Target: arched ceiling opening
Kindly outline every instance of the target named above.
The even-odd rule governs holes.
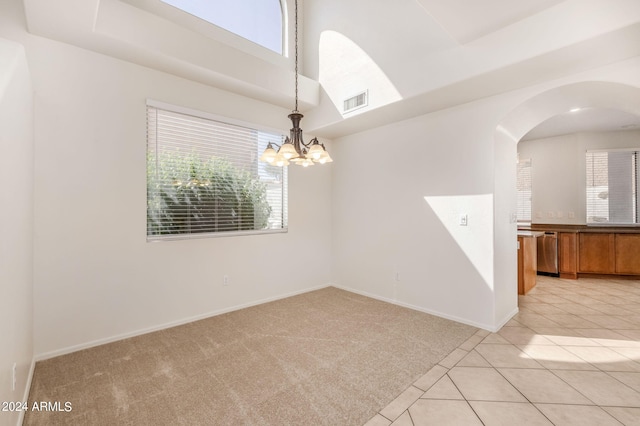
[[[523,141],[547,138],[562,135],[566,135],[581,132],[608,132],[624,130],[631,130],[640,129],[640,116],[624,111],[616,109],[597,107],[590,107],[586,108],[576,108],[568,112],[554,116],[546,120],[528,132],[522,139]]]
[[[554,117],[564,115],[578,108],[582,110],[595,109],[602,109],[618,111],[640,117],[640,88],[621,83],[597,81],[588,81],[561,86],[548,90],[529,99],[510,112],[499,124],[496,129],[496,138],[507,138],[511,141],[517,143],[534,128],[544,122]]]

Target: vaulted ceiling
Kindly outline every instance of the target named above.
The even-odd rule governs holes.
[[[299,0],[302,4],[303,76],[300,81],[301,110],[305,112],[305,130],[326,137],[335,137],[462,103],[640,55],[640,1],[636,0],[326,0]],[[261,51],[224,32],[210,32],[198,20],[175,13],[155,0],[24,0],[29,32],[62,41],[290,109],[293,101],[293,58]],[[343,100],[363,90],[369,92],[368,106],[346,114],[342,109]],[[291,11],[293,0],[284,1]]]
[[[442,27],[445,31],[461,44],[467,43],[520,21],[545,10],[562,2],[564,0],[485,0],[481,1],[453,0],[444,1],[440,0],[416,0]]]

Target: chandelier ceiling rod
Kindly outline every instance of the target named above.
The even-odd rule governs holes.
[[[299,76],[298,67],[298,0],[295,0],[295,18],[294,23],[295,27],[294,32],[295,36],[294,43],[294,55],[295,61],[294,59],[295,69],[295,106],[293,112],[296,113],[298,112],[298,74]]]
[[[290,130],[290,134],[281,146],[271,142],[268,143],[267,147],[261,156],[260,160],[280,167],[289,165],[291,161],[295,164],[307,167],[317,163],[324,164],[333,161],[326,150],[324,144],[319,142],[317,138],[313,138],[310,142],[305,143],[303,139],[302,130],[299,126],[303,116],[298,110],[298,1],[299,0],[295,0],[295,57],[294,61],[295,65],[295,106],[293,112],[287,116],[291,121],[293,126]],[[276,151],[274,146],[280,148]]]

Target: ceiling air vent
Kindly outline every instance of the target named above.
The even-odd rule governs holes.
[[[368,104],[368,90],[344,100],[343,103],[343,112],[346,113],[365,106]]]

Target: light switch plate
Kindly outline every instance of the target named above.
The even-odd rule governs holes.
[[[467,226],[468,224],[468,218],[467,214],[460,214],[459,219],[459,225],[462,226]]]

